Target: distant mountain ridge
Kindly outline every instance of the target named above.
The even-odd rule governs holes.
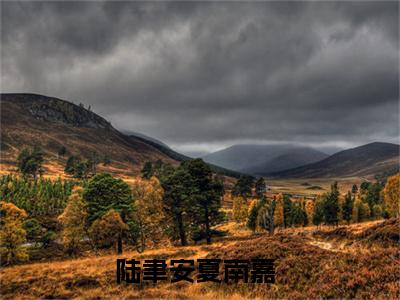
[[[327,157],[328,155],[313,148],[289,144],[269,145],[261,145],[244,144],[240,145],[235,145],[230,147],[210,154],[203,157],[205,161],[227,168],[241,172],[256,175],[260,175],[266,172],[273,172],[295,167],[318,161]]]
[[[278,172],[266,173],[263,175],[282,178],[305,178],[328,177],[351,176],[359,176],[372,175],[399,168],[400,150],[400,146],[396,144],[376,142],[349,149],[341,151],[332,155],[327,158],[317,162],[299,167]]]

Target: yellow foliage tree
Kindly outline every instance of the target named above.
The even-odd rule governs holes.
[[[62,237],[64,246],[67,251],[70,255],[76,253],[78,249],[80,241],[84,238],[85,234],[85,226],[87,215],[86,205],[82,197],[82,193],[83,191],[81,187],[75,187],[70,196],[66,207],[64,211],[58,218],[59,222],[63,225]]]
[[[248,215],[249,206],[248,205],[246,199],[240,196],[233,198],[233,216],[234,220],[238,223],[242,223],[246,222]]]
[[[7,202],[1,201],[0,204],[0,253],[2,261],[4,261],[8,264],[12,264],[20,261],[24,261],[28,259],[28,255],[26,249],[20,246],[26,241],[26,231],[22,228],[23,221],[27,216],[26,212],[13,204]]]
[[[313,215],[314,209],[314,205],[315,207],[314,201],[310,200],[306,200],[305,203],[305,209],[307,216],[307,218],[309,222],[309,224],[312,224]]]
[[[113,209],[110,209],[107,213],[100,218],[96,219],[92,224],[89,230],[89,234],[95,245],[101,248],[106,248],[116,244],[116,242],[121,240],[121,236],[128,230],[128,226],[125,224],[120,216],[120,214]]]
[[[397,173],[396,175],[389,177],[383,191],[383,196],[385,207],[387,211],[391,217],[398,217],[400,214],[400,206],[399,208],[400,202],[400,173]]]
[[[277,195],[276,200],[276,205],[274,215],[274,223],[276,227],[283,227],[284,223],[284,213],[283,194],[281,193]]]
[[[163,207],[163,196],[164,192],[158,179],[154,176],[149,179],[151,180],[146,180],[139,178],[132,184],[133,197],[136,211],[135,212],[135,218],[138,226],[140,243],[141,243],[142,250],[146,247],[156,247],[161,241],[166,239],[163,226],[160,226],[165,219]]]

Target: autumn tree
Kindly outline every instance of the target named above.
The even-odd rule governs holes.
[[[120,214],[123,222],[126,223],[129,215],[132,213],[133,207],[132,193],[130,187],[123,180],[114,178],[109,173],[101,173],[91,178],[84,190],[83,197],[87,204],[88,217],[87,218],[89,224],[91,224],[97,219],[104,215],[112,209]],[[122,253],[122,235],[119,234],[114,237],[118,240],[118,253]]]
[[[146,246],[149,242],[153,245],[157,245],[164,237],[164,229],[161,225],[165,219],[163,207],[163,196],[164,192],[158,179],[154,176],[146,180],[138,178],[132,185],[134,204],[135,209],[134,216],[137,226],[138,234],[137,241],[140,251],[143,251]]]
[[[27,216],[26,212],[13,204],[8,202],[0,201],[0,254],[1,260],[8,264],[12,264],[20,261],[24,261],[28,259],[28,255],[26,249],[22,245],[26,240],[26,232],[23,228],[23,221]]]
[[[274,215],[274,223],[276,227],[283,227],[284,225],[284,198],[282,193],[281,193],[277,195],[276,199],[276,203]]]
[[[71,255],[76,254],[78,250],[80,242],[85,236],[85,228],[87,216],[86,204],[82,197],[83,189],[80,187],[75,187],[70,197],[69,197],[67,205],[64,211],[58,218],[63,227],[62,236],[63,244],[68,254]]]
[[[310,224],[312,223],[314,208],[315,204],[314,201],[310,200],[306,200],[305,203],[305,210],[307,217],[309,225]]]
[[[234,219],[237,223],[241,223],[246,222],[248,215],[248,207],[246,199],[245,199],[242,197],[238,196],[233,198],[233,217]]]
[[[119,213],[115,209],[110,209],[101,217],[95,220],[92,224],[89,229],[89,234],[91,238],[97,246],[101,248],[105,247],[109,247],[117,244],[116,246],[118,254],[122,254],[122,244],[121,246],[122,237],[129,229],[126,223],[122,219]]]
[[[274,215],[276,204],[276,200],[274,199],[267,199],[264,195],[262,200],[264,204],[259,208],[258,213],[258,219],[257,223],[258,223],[260,227],[268,231],[270,236],[274,234],[275,225],[274,222]]]
[[[396,173],[398,174],[392,176],[388,178],[387,182],[383,190],[383,199],[386,211],[388,212],[389,216],[394,217],[398,217],[400,214],[400,207],[399,209],[400,201],[400,173]]]

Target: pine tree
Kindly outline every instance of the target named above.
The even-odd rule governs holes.
[[[266,191],[266,184],[263,177],[261,177],[256,181],[255,186],[255,190],[256,194],[259,199],[263,196]]]
[[[331,186],[331,191],[326,195],[324,203],[324,215],[325,223],[328,224],[333,224],[338,225],[339,218],[338,217],[340,208],[339,207],[339,193],[337,185],[337,182],[334,182]]]
[[[92,223],[97,219],[101,217],[111,209],[112,209],[119,213],[124,223],[127,221],[127,217],[133,211],[133,206],[132,193],[129,186],[123,180],[114,178],[110,174],[102,173],[94,176],[88,183],[84,190],[83,197],[87,204],[88,214],[88,221],[90,225]],[[122,235],[118,235],[118,253],[122,253]]]
[[[254,202],[251,207],[247,222],[247,227],[254,232],[256,231],[257,221],[258,210],[259,208],[257,204],[257,203]]]
[[[237,181],[232,190],[232,195],[235,196],[241,196],[245,198],[253,196],[252,195],[252,189],[254,185],[254,177],[246,175],[242,175]]]
[[[319,226],[324,220],[324,204],[323,199],[317,199],[316,204],[315,202],[314,210],[313,214],[312,221],[314,225]]]
[[[352,193],[355,194],[358,192],[358,188],[356,184],[353,184],[352,189]]]
[[[346,194],[346,195],[342,208],[342,212],[343,218],[349,225],[351,218],[352,220],[353,209],[353,205],[354,205],[350,191]]]
[[[154,173],[153,169],[153,165],[152,162],[148,161],[146,161],[141,171],[142,175],[142,178],[146,179],[150,179],[153,175]]]
[[[37,144],[30,150],[26,148],[21,151],[17,158],[17,166],[19,171],[25,176],[31,175],[36,180],[37,174],[41,175],[43,171],[42,169],[43,157],[43,153],[41,148]]]
[[[286,228],[291,226],[292,224],[292,202],[289,196],[288,195],[284,195],[283,204],[283,209],[284,223],[284,227]]]
[[[191,216],[195,223],[201,231],[203,231],[206,237],[207,244],[211,244],[211,226],[215,225],[221,221],[223,216],[220,211],[221,205],[221,199],[224,191],[222,182],[218,180],[213,176],[211,168],[201,159],[194,159],[192,160],[183,162],[182,165],[188,172],[191,177],[192,184],[190,188],[191,192],[190,196],[192,205],[191,212]]]
[[[161,176],[161,183],[164,190],[164,195],[163,199],[165,216],[167,216],[167,221],[166,225],[168,226],[167,231],[170,236],[173,240],[179,239],[182,246],[187,245],[187,240],[188,232],[191,227],[192,221],[190,217],[192,204],[191,201],[191,177],[187,170],[181,166],[172,172],[169,172]]]

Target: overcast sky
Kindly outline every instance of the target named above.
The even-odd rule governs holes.
[[[345,147],[376,141],[399,142],[399,8],[397,2],[359,2],[255,2],[251,3],[229,2],[210,3],[168,2],[137,3],[129,2],[25,2],[19,3],[1,2],[1,78],[1,92],[33,92],[91,105],[93,110],[112,122],[115,128],[140,132],[156,138],[183,152],[210,151],[237,143],[264,143],[295,142],[312,145],[334,145]]]

